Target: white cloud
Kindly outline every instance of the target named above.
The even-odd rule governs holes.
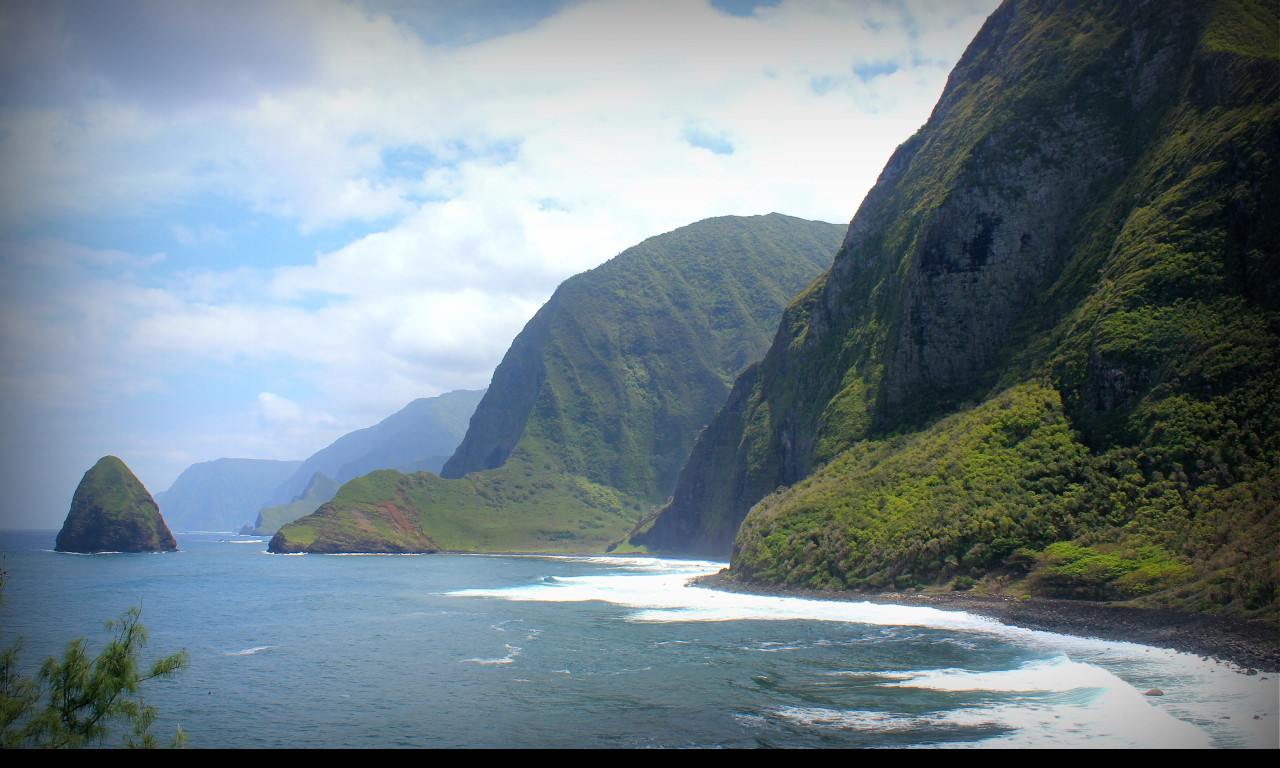
[[[296,402],[269,392],[262,392],[257,397],[258,417],[264,426],[286,443],[295,444],[301,443],[305,444],[330,439],[334,436],[334,427],[337,420],[327,413],[318,411],[308,411]]]
[[[201,101],[197,93],[181,112],[149,112],[135,103],[88,97],[67,109],[22,111],[5,117],[6,210],[13,214],[61,209],[78,214],[152,204],[211,188],[249,201],[261,211],[294,219],[308,231],[346,220],[383,222],[411,213],[418,194],[472,191],[480,167],[492,167],[486,148],[515,149],[526,200],[543,199],[527,186],[575,186],[579,205],[607,206],[626,203],[664,206],[673,184],[699,179],[703,214],[722,199],[844,220],[902,134],[899,113],[917,128],[981,14],[955,13],[951,5],[869,3],[789,3],[759,10],[757,19],[732,18],[693,1],[603,2],[580,4],[523,32],[452,50],[428,46],[390,19],[335,2],[280,6],[271,16],[307,40],[309,67],[285,77],[246,82],[250,100]],[[464,157],[461,175],[437,174],[425,184],[386,177],[382,152],[396,147],[416,147],[443,162]],[[684,135],[688,124],[706,122],[734,138],[735,154],[710,169],[693,157]],[[865,84],[850,74],[858,65],[887,61],[914,71],[915,78],[873,78]],[[852,143],[874,158],[850,171],[838,161]],[[773,154],[788,155],[776,174],[756,172]],[[805,147],[827,158],[822,164],[805,157]],[[812,87],[824,83],[836,90],[819,94]],[[948,13],[966,19],[958,30]],[[658,183],[638,185],[635,175]]]
[[[289,54],[277,70],[255,48],[230,65],[237,74],[206,93],[200,87],[220,65],[213,41],[172,73],[141,71],[165,46],[132,58],[99,44],[91,57],[52,25],[32,24],[51,45],[5,71],[61,79],[42,101],[15,87],[15,100],[0,103],[0,234],[4,275],[3,390],[13,403],[108,402],[145,412],[148,395],[173,386],[174,371],[205,363],[246,379],[238,411],[225,417],[224,452],[207,432],[216,419],[136,436],[151,455],[207,458],[328,437],[333,430],[369,425],[415,397],[483,385],[514,335],[560,282],[646,238],[708,216],[775,212],[846,222],[896,146],[922,125],[943,86],[947,72],[994,3],[786,2],[741,19],[686,0],[582,2],[519,32],[468,45],[430,46],[393,16],[330,0],[275,4],[255,15],[254,41],[287,40]],[[304,234],[330,232],[357,221],[366,233],[290,267],[259,260],[275,244],[253,241],[254,227],[214,218],[193,202],[212,198],[288,222]],[[116,221],[151,224],[179,249],[167,257],[151,247],[86,248],[65,243],[64,224],[81,231]],[[215,40],[234,39],[236,17],[196,4],[151,21],[185,41],[209,13]],[[217,264],[189,261],[217,245],[224,249]],[[284,367],[280,380],[247,381]],[[294,394],[285,388],[300,377],[311,383]]]

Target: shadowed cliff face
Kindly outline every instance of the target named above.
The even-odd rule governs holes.
[[[806,477],[862,440],[921,429],[945,414],[965,410],[1006,386],[1038,376],[1055,375],[1072,423],[1096,451],[1135,443],[1132,415],[1164,384],[1176,389],[1168,371],[1195,366],[1186,348],[1143,358],[1116,341],[1122,297],[1102,295],[1120,282],[1149,286],[1154,261],[1125,254],[1162,247],[1151,229],[1136,243],[1138,226],[1168,191],[1196,187],[1217,206],[1220,195],[1247,197],[1273,189],[1272,157],[1264,148],[1217,159],[1234,140],[1204,123],[1239,105],[1275,105],[1274,7],[1247,3],[1129,3],[1110,5],[1010,1],[993,14],[960,61],[928,123],[898,149],[854,218],[832,268],[823,280],[793,302],[765,359],[740,377],[726,405],[703,433],[677,483],[672,503],[631,539],[656,551],[726,557],[747,511],[761,499]],[[1202,298],[1252,301],[1261,327],[1274,320],[1275,301],[1249,300],[1275,293],[1229,279],[1239,260],[1275,263],[1275,231],[1255,213],[1231,211],[1204,224],[1223,232],[1223,242],[1193,246],[1214,253],[1199,282]],[[1273,117],[1261,116],[1248,146],[1275,149]],[[1127,300],[1144,306],[1179,300],[1173,293],[1134,288]],[[1235,373],[1241,382],[1257,382],[1246,365]],[[1265,349],[1274,344],[1274,331],[1261,333]],[[1274,388],[1261,388],[1257,398],[1273,398]]]
[[[463,440],[445,464],[440,474],[445,478],[461,478],[467,473],[497,468],[503,465],[521,437],[538,395],[547,376],[542,352],[549,339],[549,324],[560,301],[558,291],[538,312],[514,340],[495,372],[487,395],[479,404]]]
[[[628,250],[604,266],[566,281],[511,344],[472,420],[466,436],[440,474],[447,479],[501,467],[522,441],[533,456],[546,456],[569,472],[656,503],[667,499],[696,434],[725,399],[731,378],[764,352],[780,308],[827,263],[841,233],[837,226],[773,214],[755,217],[724,217],[700,222],[654,238]]]

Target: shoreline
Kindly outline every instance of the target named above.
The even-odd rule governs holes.
[[[727,592],[845,602],[865,602],[930,607],[942,610],[961,611],[991,618],[1009,626],[1052,633],[1160,647],[1216,660],[1242,674],[1280,675],[1280,632],[1261,622],[1219,615],[1133,607],[1093,601],[1038,598],[1020,600],[965,592],[929,593],[873,592],[834,592],[782,585],[742,583],[726,577],[723,571],[690,579],[687,584]],[[600,555],[553,553],[460,552],[442,550],[429,553],[316,553],[382,555],[433,554],[552,557],[587,557]],[[639,553],[609,554],[604,556],[658,557]],[[234,532],[182,532],[242,535]]]
[[[1280,674],[1280,633],[1260,622],[1210,614],[1120,606],[1099,602],[1037,598],[1022,600],[965,593],[930,594],[837,592],[773,585],[740,583],[717,573],[690,579],[689,585],[729,592],[835,601],[925,606],[944,610],[961,611],[993,618],[1005,625],[1060,634],[1141,644],[1194,654],[1229,666],[1241,674]]]

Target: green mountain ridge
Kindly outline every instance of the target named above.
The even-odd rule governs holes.
[[[434,397],[417,399],[373,426],[347,433],[303,461],[289,478],[276,489],[271,504],[288,504],[304,494],[316,472],[322,472],[339,484],[372,471],[400,467],[432,457],[452,454],[465,434],[469,420],[485,391],[457,390]]]
[[[708,219],[644,241],[597,268],[567,280],[514,340],[473,416],[465,438],[438,477],[432,474],[373,473],[343,486],[336,497],[309,516],[281,529],[270,545],[272,551],[370,551],[372,531],[382,531],[389,551],[434,551],[600,552],[627,534],[639,519],[667,498],[697,433],[722,403],[736,374],[766,350],[784,304],[827,265],[843,231],[836,225],[773,215]]]
[[[281,525],[309,513],[333,497],[342,482],[378,469],[398,469],[402,471],[439,471],[464,434],[469,419],[484,391],[459,390],[413,401],[375,425],[348,433],[301,462],[227,458],[193,464],[165,491],[156,495],[177,530],[227,531],[272,536]],[[330,480],[316,484],[317,472]]]
[[[985,584],[1050,595],[1141,600],[1148,604],[1276,617],[1280,562],[1280,240],[1274,208],[1280,192],[1275,153],[1280,144],[1280,14],[1274,1],[1104,5],[1010,0],[993,13],[953,71],[928,124],[898,149],[854,218],[830,271],[789,305],[772,349],[738,379],[726,404],[702,433],[666,507],[635,530],[630,542],[655,553],[731,557],[735,577],[833,589]]]
[[[56,538],[55,551],[80,553],[177,551],[177,545],[152,496],[127,466],[116,456],[104,456],[86,473],[75,491],[69,512]]]
[[[289,503],[264,507],[260,511],[253,525],[245,525],[241,531],[242,535],[273,535],[281,526],[313,512],[335,496],[340,486],[337,482],[323,473],[317,471],[306,488]]]

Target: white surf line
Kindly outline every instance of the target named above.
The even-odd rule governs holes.
[[[270,649],[280,647],[276,645],[265,645],[263,646],[257,646],[238,651],[227,652],[223,655],[232,656],[243,656],[252,655]]]
[[[1127,664],[1139,695],[1149,687],[1163,689],[1165,696],[1144,698],[1146,708],[1158,707],[1181,720],[1208,727],[1243,746],[1277,747],[1276,721],[1280,708],[1280,682],[1272,675],[1246,676],[1230,672],[1227,667],[1194,655],[1153,646],[1054,633],[1003,624],[995,619],[959,611],[927,607],[736,593],[685,585],[690,578],[719,571],[721,563],[602,557],[598,558],[566,558],[621,568],[600,574],[563,576],[507,588],[462,590],[446,594],[520,601],[553,602],[600,601],[634,609],[628,620],[646,622],[697,622],[751,620],[811,620],[986,634],[1048,654],[1069,653],[1073,659],[1111,666],[1117,663]]]
[[[506,657],[484,659],[476,658],[463,659],[462,663],[472,663],[482,665],[488,665],[509,664],[514,663],[516,657],[520,655],[521,647],[505,644],[508,653]]]

